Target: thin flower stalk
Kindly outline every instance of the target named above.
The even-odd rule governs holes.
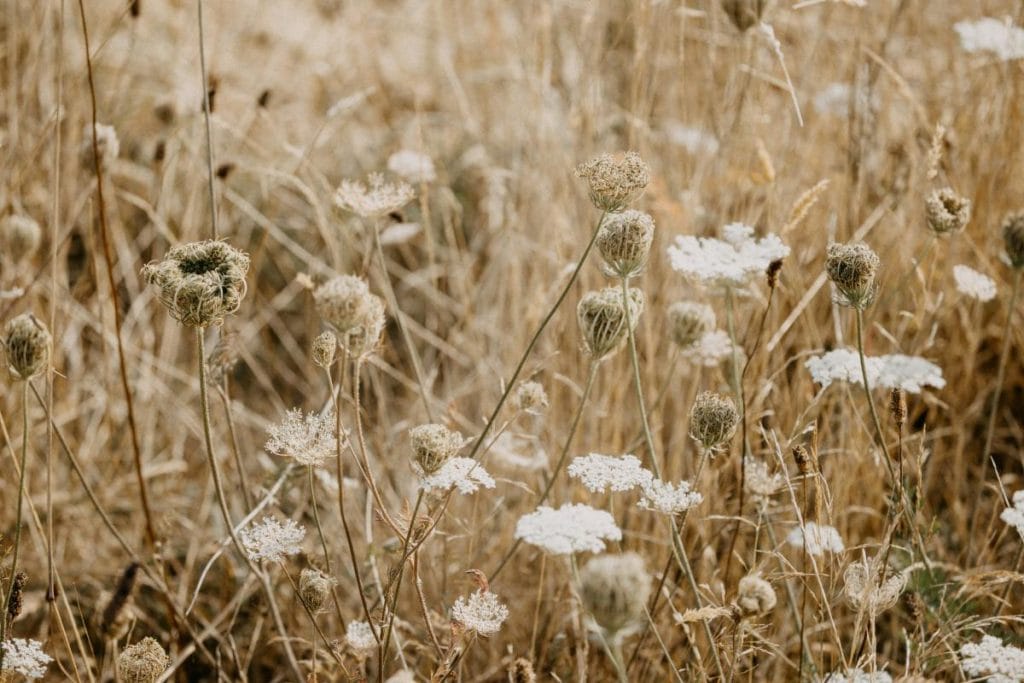
[[[400,561],[392,589],[393,595],[391,605],[388,609],[389,619],[383,642],[380,647],[379,656],[380,661],[379,672],[381,681],[383,680],[384,660],[390,645],[401,587],[405,566],[410,556],[409,548],[411,539],[415,528],[417,515],[424,498],[425,492],[421,489],[418,494],[410,516],[407,532],[404,537]]]
[[[16,579],[21,537],[23,503],[24,499],[29,432],[28,405],[28,394],[29,380],[27,377],[22,383],[22,398],[23,426],[21,457],[20,457],[16,511],[15,535],[12,550],[11,566],[8,574],[9,583],[4,593],[5,597],[0,610],[0,643],[6,642],[7,607],[10,603]],[[0,649],[0,670],[2,670],[4,655],[4,650]]]
[[[628,683],[629,679],[626,670],[621,649],[621,643],[617,640],[610,642],[600,627],[594,630],[604,650],[616,671],[618,683]],[[587,610],[580,595],[583,583],[581,579],[575,554],[569,556],[570,565],[575,584],[574,591],[578,603],[581,610]]]

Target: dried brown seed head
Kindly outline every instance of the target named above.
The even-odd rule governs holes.
[[[32,313],[26,313],[9,320],[4,329],[3,347],[11,374],[15,379],[28,380],[44,371],[50,359],[51,336],[46,327]]]
[[[189,327],[206,327],[222,323],[225,317],[237,311],[246,292],[246,277],[250,264],[249,256],[221,241],[211,240],[183,244],[172,248],[161,261],[151,262],[142,269],[142,274],[148,283],[158,288],[161,301],[174,319]]]

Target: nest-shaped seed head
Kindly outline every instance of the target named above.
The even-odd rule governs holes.
[[[333,332],[329,331],[325,331],[315,338],[312,345],[311,354],[314,363],[320,367],[326,369],[330,367],[334,362],[338,344],[337,338]]]
[[[333,278],[322,285],[314,292],[314,299],[321,318],[335,329],[339,342],[349,354],[359,357],[373,350],[379,341],[386,322],[385,308],[382,300],[370,292],[367,283],[360,278],[350,275],[342,275]]]
[[[716,449],[731,439],[736,430],[739,420],[739,414],[734,403],[731,399],[709,391],[699,393],[690,412],[690,436],[704,448],[710,450]]]
[[[174,319],[189,327],[201,328],[219,324],[229,315],[237,311],[247,291],[246,277],[250,264],[249,256],[222,241],[210,240],[183,244],[172,248],[162,260],[152,262],[142,268],[142,274],[148,283],[157,287],[161,301]]]
[[[713,309],[709,305],[688,301],[681,301],[671,304],[667,311],[669,326],[669,331],[673,341],[682,348],[690,348],[695,344],[707,333],[715,329],[716,317]]]
[[[331,594],[331,589],[334,582],[330,577],[315,569],[303,569],[300,575],[299,586],[299,593],[300,597],[311,612],[315,614],[323,610]]]
[[[777,603],[777,596],[770,583],[757,574],[751,574],[742,578],[739,582],[737,596],[737,603],[742,612],[746,616],[764,615],[772,611]]]
[[[841,295],[839,303],[861,309],[866,308],[874,298],[875,290],[875,279],[880,263],[879,256],[865,243],[833,243],[828,246],[825,266],[827,274]]]
[[[10,372],[15,379],[27,380],[43,372],[48,365],[52,338],[45,325],[29,312],[9,320],[4,329],[3,346]]]
[[[646,265],[654,236],[655,226],[653,218],[648,214],[635,210],[626,210],[606,218],[599,230],[597,238],[597,247],[604,261],[604,269],[607,275],[623,278],[633,277],[641,272]]]
[[[623,295],[620,288],[610,287],[601,290],[589,292],[583,296],[577,308],[577,315],[586,350],[595,360],[601,360],[617,350],[628,334],[627,319],[627,311],[623,304]],[[634,328],[643,310],[645,298],[641,290],[633,288],[628,291],[630,304],[628,314],[629,321]]]
[[[127,683],[154,683],[166,670],[169,664],[169,659],[163,647],[153,638],[147,637],[126,648],[121,654],[118,660],[118,671],[121,680]]]
[[[414,463],[424,475],[430,475],[435,473],[462,448],[465,442],[461,434],[451,430],[440,424],[431,423],[418,426],[410,430],[409,434],[413,450],[413,457]]]
[[[971,216],[972,205],[970,200],[959,195],[950,188],[932,191],[926,199],[926,220],[929,228],[937,235],[953,234],[964,229],[970,220]]]
[[[648,166],[636,152],[627,152],[619,161],[609,154],[604,154],[579,165],[576,170],[577,176],[587,181],[591,200],[598,209],[612,213],[621,211],[640,196],[650,181],[650,174]]]
[[[1005,217],[1002,226],[1002,230],[1006,252],[1012,266],[1017,269],[1024,267],[1024,211],[1009,214]]]
[[[651,582],[642,557],[634,553],[626,553],[621,555],[605,555],[590,560],[580,573],[581,595],[585,607],[596,623],[614,638],[639,622],[644,614],[644,608],[651,592]]]

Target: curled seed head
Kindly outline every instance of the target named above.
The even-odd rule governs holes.
[[[222,241],[210,240],[183,244],[173,247],[161,261],[150,262],[142,270],[142,274],[148,283],[158,288],[161,301],[174,319],[189,327],[206,327],[222,323],[225,317],[237,311],[246,292],[246,277],[250,264],[249,256]]]
[[[409,433],[413,449],[413,456],[415,464],[427,475],[433,474],[459,451],[465,443],[461,434],[450,430],[439,424],[424,424],[411,429]]]
[[[1008,257],[1012,266],[1018,269],[1024,267],[1024,211],[1009,214],[1004,218],[1002,229],[1005,246]]]
[[[17,379],[28,380],[44,371],[49,361],[51,342],[51,336],[46,327],[32,313],[26,313],[9,320],[4,329],[3,347],[11,374]]]
[[[330,331],[325,331],[315,338],[312,345],[312,359],[318,366],[324,369],[330,368],[335,359],[338,342],[336,336]]]
[[[646,570],[643,558],[633,552],[620,555],[606,555],[590,560],[580,573],[581,594],[584,605],[597,624],[613,636],[634,624],[643,616],[645,606],[651,591],[650,578]]]
[[[937,235],[951,234],[963,230],[971,218],[971,200],[959,195],[950,188],[944,188],[930,193],[925,202],[926,214],[926,220],[929,228]]]
[[[577,308],[578,320],[587,352],[597,360],[603,359],[616,350],[627,336],[627,312],[623,304],[623,295],[620,289],[612,287],[590,292],[583,296]],[[643,309],[644,301],[643,293],[637,289],[629,289],[630,308],[628,312],[629,320],[635,328]]]
[[[654,220],[649,214],[635,210],[626,210],[617,214],[613,214],[606,218],[599,230],[597,237],[597,246],[605,264],[605,270],[608,275],[624,278],[632,277],[640,273],[646,265],[651,247],[655,228]]]
[[[722,0],[722,7],[732,23],[741,31],[745,31],[760,22],[766,4],[766,0]]]
[[[706,449],[713,450],[728,441],[733,435],[739,421],[739,415],[732,400],[712,392],[706,391],[698,395],[690,414],[690,436]]]
[[[776,594],[770,583],[757,574],[752,574],[744,577],[739,581],[737,597],[737,603],[745,616],[752,616],[768,614],[776,605],[777,601]]]
[[[118,660],[118,672],[121,679],[127,683],[154,683],[166,670],[169,664],[169,659],[163,647],[153,638],[147,637],[128,647],[123,651]]]
[[[361,356],[373,350],[379,341],[386,321],[384,305],[381,299],[370,292],[367,283],[358,277],[347,275],[342,275],[331,279],[319,287],[314,293],[314,298],[318,312],[323,320],[332,326],[338,334],[338,342],[353,356]]]
[[[517,388],[513,397],[514,405],[520,410],[535,415],[541,414],[549,407],[549,400],[544,388],[540,383],[533,381],[528,381],[520,384]]]
[[[310,611],[315,614],[321,611],[329,599],[333,582],[331,578],[314,569],[305,569],[300,573],[299,588],[300,598]]]
[[[699,341],[706,333],[711,331],[715,328],[716,320],[714,311],[709,305],[686,301],[681,301],[672,304],[667,311],[670,333],[674,342],[684,349],[691,347]]]
[[[835,242],[827,248],[826,267],[827,274],[843,297],[842,304],[857,308],[863,309],[872,301],[875,291],[875,277],[881,261],[876,253],[867,245],[863,243],[844,244]]]
[[[26,216],[18,215],[9,215],[0,222],[0,246],[12,262],[18,262],[34,253],[39,246],[42,238],[42,230],[36,221]]]
[[[604,154],[578,166],[576,170],[577,176],[587,181],[591,200],[600,210],[614,213],[622,210],[641,195],[650,180],[649,167],[636,152],[627,152],[620,161],[608,154]]]

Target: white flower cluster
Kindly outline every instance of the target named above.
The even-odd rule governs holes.
[[[635,456],[627,455],[616,457],[593,453],[575,458],[568,468],[569,476],[580,480],[587,489],[596,493],[603,493],[609,489],[614,492],[623,492],[638,489],[642,492],[638,507],[674,516],[699,504],[704,500],[700,493],[691,490],[690,484],[684,481],[674,485],[660,480],[649,470],[643,467]]]
[[[754,277],[764,273],[771,262],[789,256],[790,248],[781,241],[777,235],[771,234],[755,240],[753,227],[740,223],[732,223],[723,228],[722,239],[700,238],[686,235],[677,237],[674,244],[668,247],[668,251],[671,267],[689,280],[707,285],[734,287],[743,286]]]
[[[515,537],[555,555],[564,555],[586,551],[598,553],[605,550],[605,540],[618,541],[622,539],[622,533],[609,512],[595,509],[585,504],[567,504],[558,509],[543,506],[519,519],[515,532]]]
[[[468,630],[473,631],[482,636],[490,636],[497,633],[509,615],[508,607],[501,603],[495,594],[484,590],[478,590],[467,598],[459,597],[452,608],[452,618]]]
[[[239,533],[239,539],[246,550],[251,560],[256,561],[282,562],[286,557],[300,552],[300,546],[305,534],[305,528],[297,524],[294,520],[286,519],[283,524],[273,517],[267,516],[262,521]]]
[[[376,649],[377,643],[372,628],[369,623],[362,621],[350,621],[346,628],[346,641],[349,646],[358,653],[366,654]]]
[[[495,481],[485,469],[473,459],[465,457],[455,457],[448,460],[433,474],[420,476],[419,488],[428,492],[437,490],[446,491],[454,487],[464,494],[474,493],[481,487],[490,489],[495,487]]]
[[[869,382],[873,388],[883,388],[888,389],[899,388],[911,393],[920,393],[926,385],[940,389],[945,386],[945,381],[940,367],[920,357],[896,354],[874,357],[866,357],[865,362]],[[837,349],[820,356],[809,359],[805,363],[815,382],[825,388],[835,381],[844,381],[858,384],[862,384],[862,372],[857,351],[853,349]]]
[[[997,293],[995,281],[991,278],[965,265],[957,265],[952,269],[958,291],[965,295],[984,302],[994,299]]]
[[[3,653],[3,672],[14,672],[30,679],[45,677],[47,665],[54,660],[43,651],[41,643],[34,640],[13,638],[0,643],[0,649]],[[5,678],[1,674],[0,678]]]
[[[1013,25],[1009,20],[999,20],[988,16],[974,21],[960,21],[953,25],[959,36],[961,44],[964,50],[972,54],[986,52],[994,54],[999,60],[1006,61],[1024,58],[1024,29]]]
[[[715,367],[725,361],[731,361],[734,351],[734,346],[727,332],[723,330],[712,330],[702,335],[696,343],[682,351],[682,355],[691,362],[706,367]],[[736,353],[740,366],[745,362],[745,355],[742,349],[737,347]]]
[[[789,544],[797,548],[806,547],[807,552],[818,557],[825,552],[838,553],[843,552],[845,545],[839,533],[834,527],[826,525],[820,525],[814,522],[807,522],[802,529],[798,526],[791,530],[786,539]]]
[[[1015,528],[1024,539],[1024,490],[1019,490],[1014,493],[1012,499],[1014,505],[1003,510],[1000,517],[1005,523]]]
[[[662,123],[661,128],[668,142],[685,149],[692,155],[696,156],[701,154],[712,155],[718,151],[720,145],[718,139],[712,134],[700,128],[689,126],[677,120],[668,120]]]
[[[882,671],[872,673],[863,671],[862,669],[856,668],[850,670],[845,673],[834,672],[829,674],[824,681],[827,683],[892,683],[893,680],[891,675]]]
[[[846,117],[849,112],[850,102],[854,92],[848,83],[832,82],[826,86],[814,96],[813,103],[814,108],[818,113],[840,117]]]
[[[1012,646],[1004,645],[999,638],[985,634],[979,643],[968,643],[963,645],[960,650],[962,669],[972,678],[986,677],[990,683],[1019,683],[1024,680],[1024,651]]]
[[[312,413],[304,414],[299,408],[287,411],[284,422],[273,426],[268,431],[269,439],[264,447],[272,454],[292,458],[301,465],[316,467],[322,467],[326,459],[335,454],[337,448],[335,416],[333,410],[322,414]]]
[[[436,179],[436,173],[432,159],[428,156],[414,150],[403,149],[392,154],[387,161],[388,170],[402,178],[406,181],[414,184],[429,183]]]
[[[343,180],[335,195],[335,203],[341,208],[366,218],[378,217],[396,211],[412,200],[415,194],[412,188],[404,182],[388,183],[381,174],[370,174],[368,187],[361,181]]]

